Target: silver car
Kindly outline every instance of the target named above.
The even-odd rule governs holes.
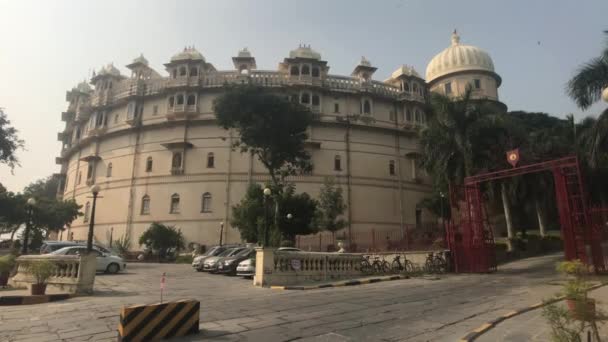
[[[102,252],[94,247],[92,253],[96,255],[97,268],[97,272],[103,272],[110,273],[114,274],[125,270],[127,266],[125,262],[121,257],[111,254]],[[87,247],[77,246],[72,246],[68,247],[65,247],[49,253],[49,255],[81,255],[86,254]]]
[[[230,248],[219,254],[219,255],[208,258],[203,262],[202,270],[206,272],[210,272],[212,273],[216,271],[218,267],[218,263],[222,258],[227,257],[233,256],[242,251],[246,247],[233,247],[235,248]]]
[[[246,278],[255,276],[255,267],[256,259],[254,258],[250,258],[243,261],[237,266],[236,273],[237,276],[241,276]]]

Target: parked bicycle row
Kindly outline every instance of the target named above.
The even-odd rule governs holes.
[[[366,274],[386,274],[405,273],[409,274],[418,273],[446,273],[448,270],[448,263],[443,252],[434,253],[432,252],[427,255],[425,263],[421,265],[413,263],[410,259],[409,261],[406,254],[396,254],[391,261],[388,261],[385,256],[374,256],[368,255],[363,257],[361,264],[361,271]]]

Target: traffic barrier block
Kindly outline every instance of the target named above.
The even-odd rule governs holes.
[[[124,307],[121,309],[119,326],[118,328],[119,334],[118,341],[130,342],[133,341],[157,341],[162,339],[199,333],[200,302],[195,300],[181,300],[181,301]]]

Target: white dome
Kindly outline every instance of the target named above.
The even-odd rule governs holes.
[[[120,76],[120,71],[111,63],[101,68],[100,72],[99,70],[99,75],[107,75]]]
[[[246,47],[244,48],[238,52],[238,57],[241,58],[248,58],[252,57],[252,56],[249,50]]]
[[[452,35],[452,45],[433,57],[426,69],[426,81],[430,82],[442,76],[452,73],[462,71],[486,71],[494,73],[494,64],[489,54],[480,48],[473,46],[460,44],[460,38],[456,31]]]
[[[133,64],[140,63],[147,66],[149,63],[147,59],[142,55],[144,54],[140,54],[140,56],[134,59],[132,63]]]
[[[190,60],[200,60],[205,61],[205,59],[201,53],[197,51],[194,47],[186,47],[183,51],[178,53],[171,57],[171,62],[177,61]]]
[[[85,93],[90,93],[92,89],[91,88],[89,84],[85,81],[81,82],[74,88],[80,92]]]
[[[290,51],[289,56],[291,58],[305,58],[310,59],[321,60],[321,54],[310,48],[310,45],[306,46],[305,44],[304,46],[300,46],[297,49]]]

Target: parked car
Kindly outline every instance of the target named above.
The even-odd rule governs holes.
[[[256,261],[255,256],[244,260],[239,263],[236,269],[236,275],[239,276],[247,278],[253,277],[255,274],[255,265]]]
[[[86,247],[86,242],[72,241],[58,241],[48,240],[44,241],[40,248],[40,254],[47,254],[57,250],[65,247],[78,246],[82,246]],[[94,244],[93,246],[102,252],[109,254],[113,253],[105,247]]]
[[[248,259],[254,256],[256,252],[253,248],[246,248],[235,254],[235,255],[223,258],[218,261],[217,273],[220,273],[230,275],[236,275],[237,267],[241,261]]]
[[[202,270],[204,271],[213,273],[217,271],[218,266],[218,262],[223,258],[233,256],[240,252],[242,250],[246,247],[234,247],[227,249],[223,252],[216,256],[208,258],[203,262],[203,266]]]
[[[108,253],[103,252],[98,249],[95,246],[92,251],[96,255],[97,267],[97,272],[103,272],[110,273],[114,274],[125,270],[127,266],[125,262],[121,257]],[[81,255],[86,254],[87,246],[69,246],[54,251],[48,254],[55,255]]]
[[[215,246],[206,251],[204,254],[197,256],[193,259],[192,266],[194,268],[198,271],[202,271],[204,261],[209,258],[212,257],[216,256],[223,252],[227,249],[229,248],[233,248],[236,246],[223,245],[221,246]]]
[[[236,269],[236,275],[244,277],[246,278],[255,276],[255,266],[256,262],[255,255],[255,251],[250,258],[244,260],[239,263]],[[292,252],[300,252],[301,250],[297,248],[291,247],[280,247],[277,251]]]

